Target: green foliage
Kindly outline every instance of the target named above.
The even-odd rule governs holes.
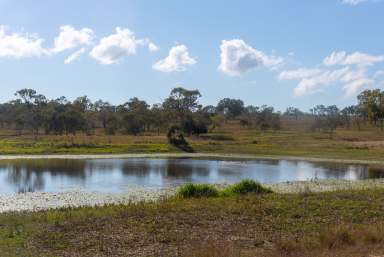
[[[219,196],[219,192],[214,186],[205,184],[187,184],[182,186],[178,189],[177,196],[177,197],[184,198],[192,198],[211,197],[215,197]]]
[[[242,180],[242,181],[227,188],[222,191],[223,196],[241,195],[249,193],[263,194],[268,193],[272,193],[272,190],[269,189],[263,186],[259,183],[252,180]]]
[[[272,193],[273,191],[252,180],[243,180],[243,181],[228,187],[220,191],[211,185],[203,184],[187,184],[180,187],[176,195],[181,198],[192,198],[211,197],[215,197],[220,196],[225,197],[229,196],[242,195],[250,193],[261,194]]]

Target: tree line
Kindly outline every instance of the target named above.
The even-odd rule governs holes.
[[[265,105],[260,106],[246,105],[239,99],[224,98],[215,105],[202,106],[199,102],[201,95],[198,90],[188,90],[181,87],[173,89],[165,100],[161,103],[150,105],[146,102],[135,97],[120,105],[114,105],[102,100],[93,102],[86,96],[78,97],[73,102],[63,97],[55,99],[49,99],[32,89],[22,89],[15,93],[16,99],[5,103],[0,104],[0,126],[4,128],[13,129],[19,134],[29,132],[35,135],[44,134],[53,134],[57,135],[83,133],[91,135],[99,128],[103,129],[105,134],[112,135],[116,133],[123,133],[136,135],[148,131],[159,133],[177,129],[186,135],[197,135],[213,131],[229,120],[238,120],[241,125],[262,130],[278,130],[281,126],[281,116],[292,117],[297,120],[301,117],[310,117],[312,121],[311,129],[327,132],[331,135],[338,126],[345,126],[349,127],[353,125],[360,129],[361,122],[368,122],[384,130],[384,91],[377,89],[364,91],[357,96],[358,104],[341,109],[334,105],[329,106],[317,105],[308,112],[304,112],[291,106],[283,113],[275,111],[273,107]]]

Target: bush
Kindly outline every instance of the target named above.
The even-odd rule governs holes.
[[[226,195],[238,195],[250,193],[262,194],[269,193],[273,193],[271,192],[273,191],[268,188],[263,187],[261,184],[252,180],[244,180],[227,188],[223,190],[223,194]]]
[[[181,198],[192,198],[211,197],[217,197],[219,194],[219,192],[214,186],[205,184],[187,184],[182,186],[178,189],[177,196]]]

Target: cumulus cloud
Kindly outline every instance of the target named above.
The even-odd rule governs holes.
[[[347,96],[351,96],[359,92],[362,88],[371,84],[375,81],[369,77],[366,70],[362,68],[353,69],[349,67],[343,67],[335,70],[307,69],[303,68],[298,70],[284,71],[280,73],[279,78],[281,80],[287,80],[298,79],[299,81],[298,85],[294,88],[294,96],[303,96],[314,93],[321,90],[325,86],[341,84],[343,89]]]
[[[189,66],[196,64],[197,62],[194,58],[190,57],[188,50],[188,48],[184,45],[178,45],[171,48],[167,57],[161,60],[160,60],[153,65],[153,69],[164,72],[177,72],[186,70],[186,67]]]
[[[85,48],[81,48],[81,49],[75,52],[66,58],[64,62],[65,64],[69,64],[76,60],[84,53],[85,53]]]
[[[76,60],[87,51],[88,46],[94,45],[94,31],[89,28],[85,28],[77,29],[70,25],[64,25],[60,27],[60,31],[54,39],[53,47],[43,47],[45,40],[36,34],[10,32],[6,26],[0,25],[0,58],[15,58],[17,59],[29,57],[54,56],[66,50],[74,50],[64,61],[66,65]],[[100,39],[97,45],[92,48],[90,55],[100,63],[105,64],[112,64],[118,62],[126,56],[131,55],[136,53],[136,49],[140,46],[146,46],[151,53],[160,50],[157,45],[147,38],[137,39],[134,33],[127,29],[116,27],[115,33]]]
[[[79,30],[77,30],[73,27],[69,25],[65,25],[60,27],[60,32],[58,36],[54,39],[54,46],[52,50],[52,52],[56,53],[86,45],[90,45],[92,41],[94,33],[92,29],[87,28],[83,28]]]
[[[342,0],[342,2],[343,4],[352,5],[354,6],[366,1],[367,0]]]
[[[9,32],[5,26],[0,26],[0,57],[14,58],[37,57],[47,54],[48,51],[42,46],[44,40],[37,35],[33,34],[21,33],[15,33]]]
[[[223,40],[220,47],[221,53],[221,61],[218,69],[222,72],[230,76],[238,76],[259,66],[264,66],[272,69],[283,62],[283,58],[268,55],[259,50],[255,49],[248,45],[241,39],[234,39],[232,40]]]
[[[278,77],[279,80],[299,80],[298,84],[294,90],[294,96],[304,96],[321,90],[325,87],[331,85],[342,85],[342,88],[347,96],[352,96],[356,94],[364,88],[374,83],[377,76],[377,72],[373,75],[369,73],[369,68],[379,62],[383,62],[384,58],[381,56],[375,56],[358,52],[348,54],[345,51],[333,52],[323,60],[323,66],[320,68],[302,68],[294,70],[286,70],[281,72]]]
[[[297,80],[299,81],[294,90],[294,96],[304,96],[321,90],[325,87],[331,85],[341,85],[343,90],[347,96],[351,96],[355,95],[364,88],[376,83],[380,75],[380,71],[377,70],[377,64],[384,62],[384,56],[367,54],[368,53],[356,52],[349,54],[345,51],[340,51],[336,52],[333,52],[328,56],[323,59],[323,62],[320,68],[302,68],[294,70],[287,70],[280,73],[278,77],[279,80]]]
[[[340,51],[338,52],[334,52],[332,53],[324,59],[323,64],[327,66],[340,65],[351,65],[370,66],[376,63],[384,61],[384,56],[377,56],[359,52],[355,52],[351,54],[348,54],[344,51]]]
[[[147,39],[138,39],[133,32],[126,28],[117,27],[115,30],[115,33],[101,39],[97,45],[91,50],[90,56],[92,57],[100,63],[107,65],[116,63],[120,61],[125,57],[136,54],[137,50],[139,46],[147,45],[151,51],[156,50],[157,46],[156,46]]]

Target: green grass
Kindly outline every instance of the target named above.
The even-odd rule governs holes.
[[[192,198],[211,197],[217,197],[219,196],[219,192],[214,186],[206,184],[185,184],[179,188],[176,194],[177,197],[184,198]]]
[[[197,153],[247,154],[263,156],[267,155],[274,156],[294,156],[358,160],[367,160],[384,161],[384,143],[380,144],[384,139],[384,133],[377,128],[366,126],[361,130],[340,128],[336,130],[331,140],[327,134],[316,132],[307,132],[304,127],[283,124],[282,129],[278,131],[262,131],[255,129],[250,129],[239,126],[238,122],[232,121],[206,135],[201,137],[193,136],[186,139]],[[0,131],[0,153],[5,154],[101,154],[106,153],[110,154],[119,153],[166,153],[181,152],[178,149],[169,145],[165,134],[149,133],[137,136],[127,135],[119,135],[108,136],[99,132],[91,136],[81,134],[65,136],[47,135],[41,135],[36,138],[30,135],[15,136],[10,131]]]
[[[192,198],[213,197],[220,197],[218,196],[225,197],[232,196],[250,194],[248,193],[259,194],[272,193],[272,190],[263,186],[259,183],[252,180],[243,180],[240,182],[225,188],[219,191],[215,186],[207,184],[187,184],[180,187],[177,192],[175,197],[184,198]]]
[[[293,256],[336,256],[331,254],[323,255],[331,250],[333,254],[341,252],[337,256],[364,256],[383,254],[384,222],[383,209],[384,189],[371,189],[369,190],[351,190],[328,193],[286,194],[247,194],[234,197],[207,197],[183,199],[174,198],[160,202],[73,209],[54,210],[32,213],[18,213],[0,214],[0,256],[160,256],[205,256],[255,256],[261,251],[266,256],[283,256],[288,252]],[[209,255],[210,251],[219,251],[218,255]]]
[[[243,195],[249,193],[260,194],[270,193],[274,192],[270,189],[263,186],[259,183],[252,180],[242,180],[242,181],[238,183],[228,187],[223,190],[222,190],[221,194],[225,196]]]

